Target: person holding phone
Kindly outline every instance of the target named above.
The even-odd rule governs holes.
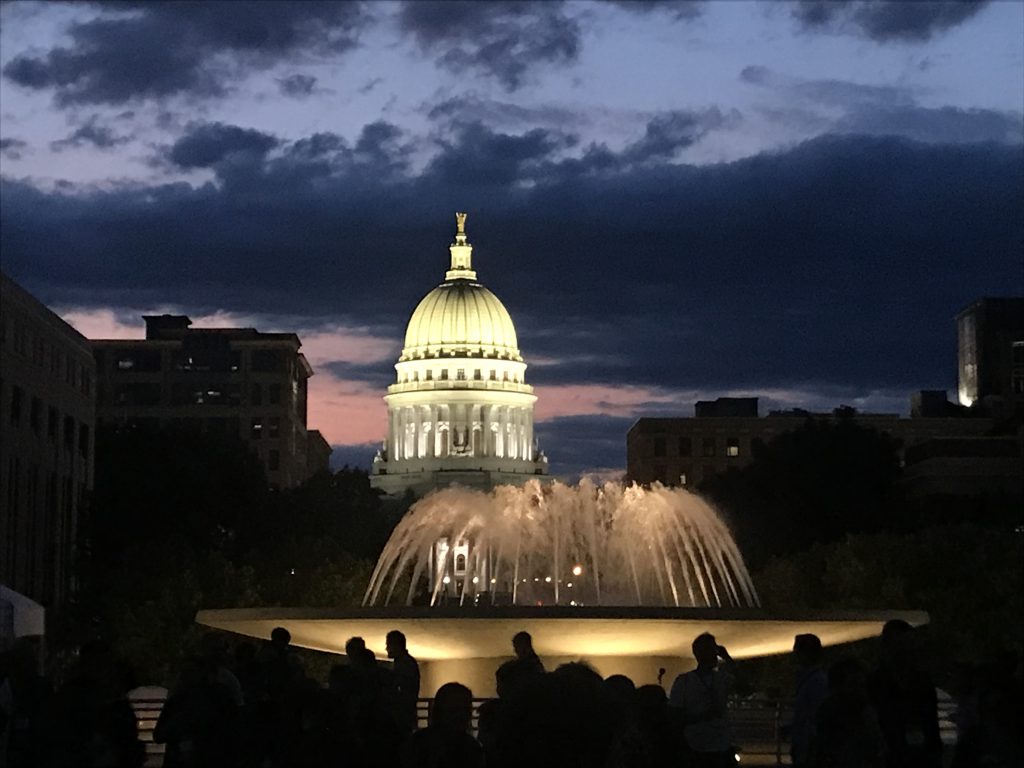
[[[703,633],[693,641],[692,648],[697,664],[696,669],[678,676],[674,682],[669,697],[669,706],[673,708],[682,726],[684,743],[694,768],[723,768],[736,765],[728,721],[727,701],[733,687],[732,660],[727,651],[710,633]]]

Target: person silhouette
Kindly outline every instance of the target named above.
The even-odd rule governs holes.
[[[797,768],[803,768],[810,765],[811,751],[814,741],[817,712],[828,693],[828,677],[821,664],[822,646],[819,638],[812,634],[800,634],[795,637],[793,651],[797,667],[797,677],[792,719],[788,728],[790,739],[792,764]]]
[[[727,715],[727,700],[733,685],[732,660],[725,648],[717,644],[715,637],[709,633],[703,633],[693,640],[692,650],[697,663],[696,669],[678,676],[674,682],[669,697],[669,705],[682,717],[683,735],[694,768],[722,768],[733,765],[735,761]]]
[[[519,672],[524,675],[531,674],[544,673],[544,667],[533,647],[531,634],[521,630],[512,639],[513,648]]]
[[[392,679],[396,723],[403,734],[415,730],[417,718],[417,704],[420,686],[420,671],[416,659],[408,652],[406,636],[398,630],[391,630],[386,637],[386,650],[388,657],[393,660]]]

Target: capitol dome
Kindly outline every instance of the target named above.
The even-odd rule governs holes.
[[[442,283],[423,298],[413,313],[407,327],[401,361],[450,356],[521,360],[515,329],[508,311],[497,297],[480,283],[468,278],[458,278]]]
[[[533,408],[536,398],[526,379],[526,364],[521,355],[513,322],[503,303],[478,281],[472,266],[472,249],[465,232],[465,214],[458,213],[456,240],[450,245],[451,261],[443,282],[422,298],[409,319],[402,353],[395,365],[397,377],[384,398],[388,406],[388,437],[375,457],[370,484],[392,496],[411,490],[416,493],[451,484],[485,488],[501,484],[519,484],[532,477],[547,475],[547,460],[534,441]]]

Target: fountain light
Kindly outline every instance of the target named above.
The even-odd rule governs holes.
[[[578,564],[573,567],[572,572],[573,575],[578,577],[583,573],[583,569],[581,565]]]

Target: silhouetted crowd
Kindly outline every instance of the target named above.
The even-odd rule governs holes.
[[[200,653],[184,661],[155,726],[154,741],[166,745],[165,768],[325,768],[329,767],[558,768],[719,768],[736,765],[736,748],[728,717],[736,670],[727,650],[708,633],[692,641],[696,669],[676,677],[667,696],[662,685],[640,685],[620,674],[604,679],[586,662],[568,663],[547,672],[525,631],[512,638],[514,656],[495,671],[497,697],[480,703],[475,730],[473,692],[453,681],[435,691],[426,727],[417,729],[421,674],[401,632],[391,631],[385,641],[390,664],[380,664],[361,637],[346,642],[346,661],[331,668],[326,688],[307,675],[285,629],[277,627],[262,648],[244,641],[230,655],[222,634],[204,635]],[[915,629],[898,619],[884,625],[877,664],[869,671],[851,657],[823,667],[821,641],[814,635],[798,635],[793,646],[797,672],[791,721],[785,727],[794,766],[823,768],[1006,768],[1024,765],[1019,658],[1010,654],[987,666],[964,668],[956,692],[957,746],[943,761],[935,686],[918,664]],[[0,768],[140,768],[146,757],[128,695],[134,681],[104,643],[83,646],[74,674],[55,691],[40,673],[31,647],[21,643],[2,656],[0,679]]]

